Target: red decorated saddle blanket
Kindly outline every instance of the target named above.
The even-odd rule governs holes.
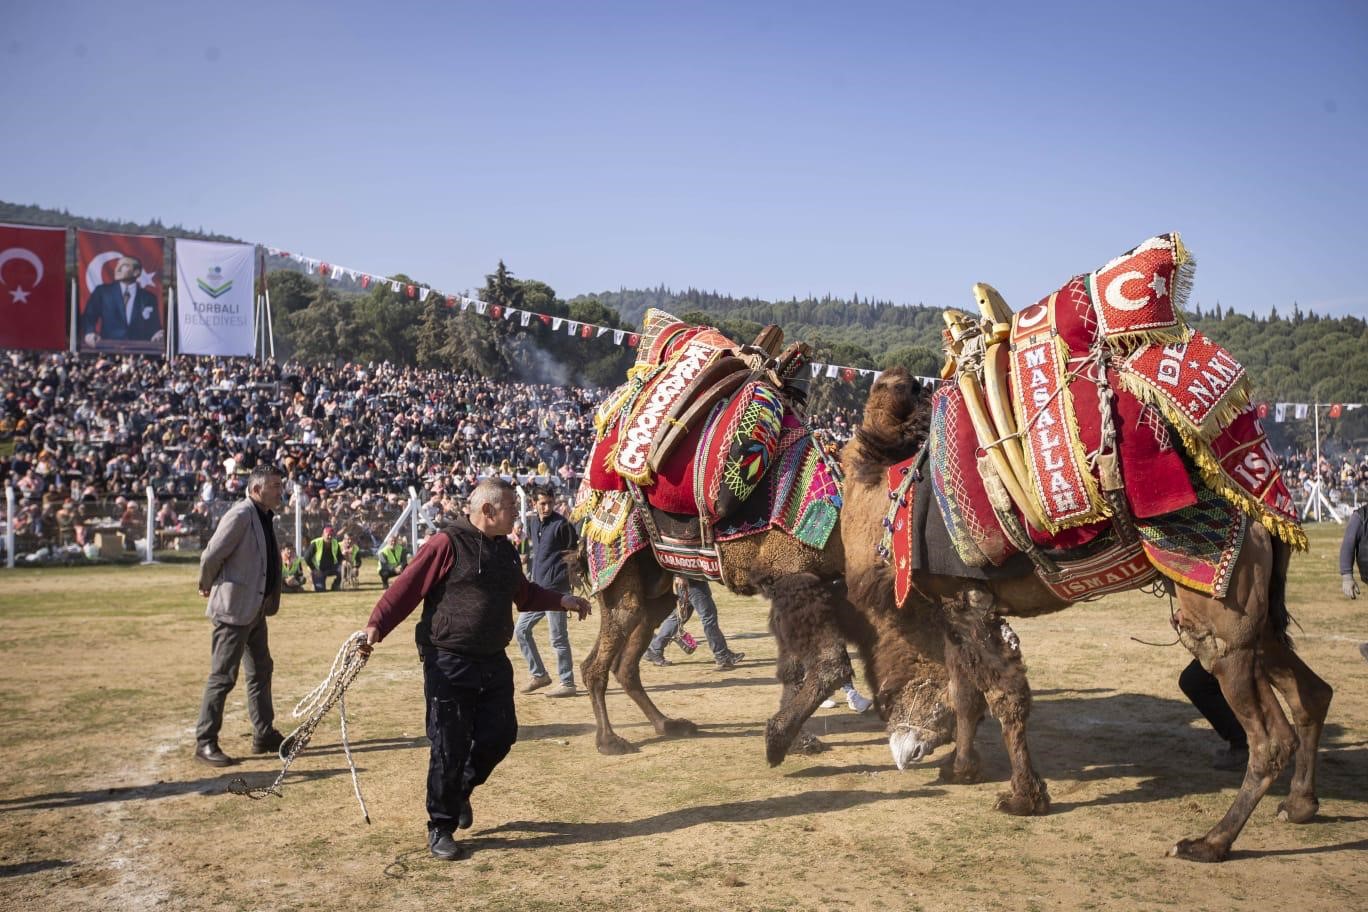
[[[938,390],[932,404],[930,469],[934,494],[958,557],[969,567],[1001,566],[1019,551],[1002,527],[982,477],[1003,476],[1015,514],[1035,545],[1063,558],[1085,548],[1093,556],[1073,567],[1074,578],[1047,582],[1068,598],[1136,585],[1141,565],[1152,565],[1176,580],[1208,592],[1222,591],[1243,537],[1244,514],[1260,522],[1294,547],[1306,548],[1306,539],[1262,428],[1249,403],[1249,382],[1244,368],[1219,345],[1182,324],[1180,310],[1192,281],[1193,261],[1175,234],[1152,239],[1091,273],[1077,277],[998,327],[998,317],[946,337],[952,357],[974,352],[974,332],[983,331],[982,381]],[[1144,542],[1110,547],[1113,515],[1123,504]],[[1185,532],[1203,522],[1211,524],[1210,542]],[[1175,544],[1190,546],[1202,555],[1190,563]],[[999,440],[984,432],[987,411]],[[968,401],[981,389],[988,402]]]

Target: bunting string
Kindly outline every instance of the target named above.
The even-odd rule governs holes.
[[[448,310],[464,312],[468,310],[498,320],[505,320],[524,328],[530,327],[533,320],[555,332],[565,331],[568,336],[590,340],[610,335],[614,345],[637,348],[641,334],[620,328],[580,322],[561,317],[524,309],[491,304],[462,294],[451,294],[424,284],[404,281],[291,252],[282,248],[263,246],[267,256],[288,260],[302,267],[306,273],[335,282],[348,282],[359,285],[363,290],[387,286],[395,293],[402,294],[411,300],[425,302],[434,294]],[[871,382],[881,374],[879,370],[812,361],[809,366],[812,379],[825,378],[850,383],[869,378]],[[940,382],[939,378],[915,377],[920,382],[933,385]]]

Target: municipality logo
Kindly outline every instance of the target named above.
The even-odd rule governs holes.
[[[224,280],[221,266],[214,265],[210,268],[205,276],[197,280],[198,287],[212,298],[216,299],[225,294],[232,288],[233,283],[232,279]]]

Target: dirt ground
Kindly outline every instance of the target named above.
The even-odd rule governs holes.
[[[1300,652],[1337,690],[1321,755],[1321,817],[1306,827],[1277,822],[1274,811],[1285,780],[1260,804],[1227,864],[1204,868],[1164,857],[1176,838],[1203,833],[1228,807],[1240,776],[1209,768],[1218,741],[1178,692],[1175,681],[1188,656],[1170,641],[1167,601],[1135,593],[1018,624],[1035,694],[1031,745],[1055,803],[1050,816],[1017,820],[991,810],[1008,772],[995,723],[985,723],[979,735],[988,782],[950,787],[935,780],[944,751],[903,773],[893,768],[881,722],[846,709],[820,710],[807,727],[830,749],[768,768],[761,734],[778,696],[764,603],[720,596],[723,629],[747,660],[733,671],[715,671],[705,646],[669,668],[644,668],[648,689],[665,712],[699,722],[700,737],[658,739],[620,690],[609,692],[613,720],[640,752],[610,759],[595,752],[589,700],[518,695],[519,743],[476,798],[465,858],[451,864],[431,860],[425,849],[423,705],[410,621],[381,645],[348,696],[350,731],[372,824],[362,821],[332,717],[291,771],[282,798],[253,801],[226,791],[233,776],[265,785],[280,767],[273,758],[252,758],[223,773],[192,761],[193,729],[208,662],[209,629],[189,564],[0,573],[0,909],[288,909],[655,910],[659,909],[866,910],[1230,909],[1292,906],[1299,910],[1368,909],[1368,667],[1356,649],[1368,636],[1368,601],[1341,598],[1336,570],[1339,528],[1312,529],[1312,552],[1294,558],[1290,594]],[[340,643],[362,624],[379,591],[371,567],[362,592],[291,596],[271,623],[278,725],[288,731],[290,707],[323,678]],[[240,685],[231,697],[222,745],[229,754],[246,756],[250,737]],[[570,626],[577,659],[586,655],[598,627],[594,619]]]

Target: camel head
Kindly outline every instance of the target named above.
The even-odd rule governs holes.
[[[955,720],[949,696],[948,679],[944,666],[931,661],[921,661],[880,682],[877,700],[880,711],[886,722],[890,749],[894,762],[900,771],[928,756],[939,746],[952,740]]]
[[[884,468],[911,457],[926,439],[929,429],[929,391],[904,369],[899,367],[884,371],[873,384],[865,406],[862,421],[846,451],[847,468],[863,481],[875,480]]]

